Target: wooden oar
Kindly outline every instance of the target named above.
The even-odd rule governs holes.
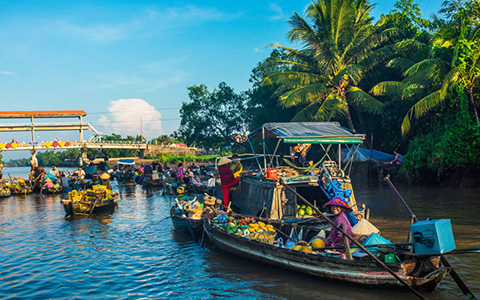
[[[424,297],[403,279],[401,278],[392,270],[369,251],[360,243],[351,236],[345,232],[345,231],[341,226],[337,226],[333,221],[326,216],[301,195],[295,190],[286,184],[280,178],[280,183],[286,188],[296,195],[298,198],[308,205],[320,215],[323,219],[329,223],[339,231],[346,237],[361,249],[369,256],[380,266],[388,272],[393,276],[413,293],[420,299],[425,299]]]
[[[96,205],[96,201],[97,202],[95,198],[91,211],[89,213],[88,218],[89,218],[93,211]]]
[[[455,270],[446,259],[442,254],[441,259],[442,264],[446,267],[451,268],[450,274],[462,292],[470,299],[477,299],[472,292],[466,285],[464,281],[463,281]],[[389,179],[390,175],[388,175],[382,180],[386,181],[394,193],[397,197],[402,203],[409,213],[414,223],[418,221],[418,219],[393,184]]]

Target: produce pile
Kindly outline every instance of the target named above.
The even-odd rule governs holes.
[[[304,205],[297,205],[297,216],[300,217],[306,217],[311,216],[315,214],[315,212],[312,207]]]
[[[232,234],[245,238],[258,241],[266,244],[273,245],[278,247],[287,248],[300,252],[313,254],[332,257],[345,258],[342,253],[325,249],[325,242],[319,237],[324,237],[324,233],[323,231],[311,239],[310,243],[302,240],[295,243],[290,241],[283,244],[285,239],[281,237],[276,240],[277,234],[276,229],[271,225],[248,217],[242,218],[236,218],[232,216],[228,217],[225,213],[221,213],[212,219],[214,225]]]
[[[80,200],[93,201],[96,199],[96,195],[102,195],[102,200],[106,200],[112,198],[114,193],[105,186],[103,185],[94,185],[93,184],[92,189],[88,189],[85,191],[81,190],[83,191],[72,190],[72,191],[68,193],[68,199],[71,200]]]
[[[249,217],[238,219],[231,216],[229,217],[225,214],[218,214],[213,220],[214,224],[224,230],[230,233],[246,238],[268,244],[273,245],[275,240],[276,234],[275,228],[271,225],[268,225],[263,222],[255,220]]]

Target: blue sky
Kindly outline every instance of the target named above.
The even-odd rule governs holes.
[[[258,62],[267,57],[271,50],[268,45],[274,43],[289,45],[286,36],[289,26],[285,21],[295,12],[302,14],[309,1],[250,1],[140,1],[19,1],[1,1],[0,22],[0,102],[4,111],[29,110],[62,110],[66,109],[85,110],[88,114],[85,120],[105,134],[115,133],[125,135],[139,134],[142,125],[144,135],[148,138],[171,133],[178,128],[180,103],[188,101],[187,86],[205,84],[212,90],[223,80],[238,92],[248,90],[250,72]],[[442,2],[437,0],[417,0],[425,19],[438,12]],[[376,18],[392,9],[395,1],[379,1],[373,13]],[[0,139],[7,141],[13,137],[19,140],[27,140],[28,133],[0,134]],[[78,138],[77,134],[54,133],[64,140]],[[53,137],[52,133],[42,133],[45,140]],[[0,120],[3,124],[11,120]]]

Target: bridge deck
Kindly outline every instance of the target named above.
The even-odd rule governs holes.
[[[32,150],[32,149],[41,150],[67,149],[80,149],[84,148],[99,149],[137,149],[142,150],[147,149],[147,143],[133,143],[123,142],[125,143],[117,142],[87,142],[71,141],[69,146],[60,146],[54,147],[53,145],[48,147],[44,144],[48,142],[40,142],[36,145],[33,145],[28,142],[21,142],[16,145],[16,147],[4,148],[0,150],[5,151]]]

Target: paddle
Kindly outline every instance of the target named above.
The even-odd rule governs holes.
[[[97,201],[95,200],[93,204],[92,208],[88,216],[88,218],[89,218],[93,211],[96,205]]]
[[[300,199],[304,202],[320,215],[323,219],[329,223],[339,231],[346,237],[361,249],[369,256],[380,266],[388,272],[393,276],[413,293],[420,299],[426,299],[409,285],[406,281],[401,278],[386,265],[382,262],[374,255],[369,251],[360,243],[351,236],[347,234],[341,226],[337,226],[333,221],[326,216],[301,195],[295,190],[286,184],[280,178],[280,183],[286,188],[296,195]]]
[[[467,287],[465,283],[442,254],[441,259],[442,264],[446,267],[451,268],[451,272],[450,273],[452,277],[457,284],[461,291],[470,299],[477,299],[473,294],[471,290]],[[409,213],[413,222],[411,223],[415,223],[419,220],[417,218],[406,202],[400,194],[393,184],[389,179],[390,175],[388,175],[382,180],[386,181],[394,193],[397,197],[402,203]]]

